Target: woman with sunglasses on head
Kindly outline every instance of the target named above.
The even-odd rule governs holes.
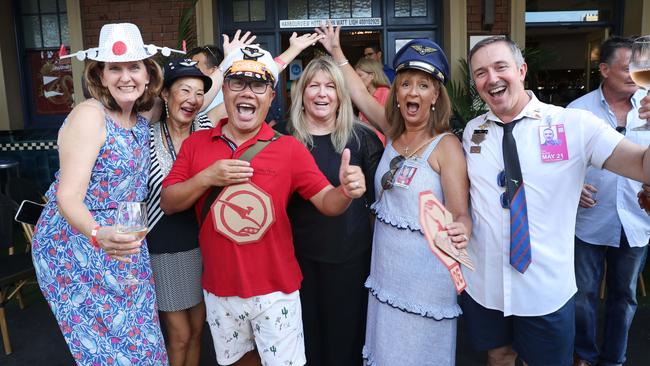
[[[300,292],[307,363],[311,366],[327,365],[356,366],[362,364],[361,352],[365,330],[367,299],[368,292],[363,285],[369,273],[372,233],[369,206],[375,199],[371,184],[362,199],[355,199],[341,216],[331,217],[323,215],[308,201],[297,195],[293,196],[288,207],[294,240],[295,251],[303,276]],[[319,168],[333,185],[339,185],[339,167],[335,162],[340,161],[343,150],[347,147],[351,153],[351,164],[360,166],[367,181],[371,183],[384,147],[374,132],[356,119],[342,73],[329,56],[311,60],[292,89],[291,117],[288,128],[291,133],[309,149]]]
[[[380,365],[414,364],[423,365],[455,365],[456,319],[462,312],[457,303],[454,283],[446,267],[429,248],[418,219],[420,191],[431,190],[453,215],[453,222],[445,227],[454,245],[458,248],[466,247],[471,229],[471,220],[468,211],[468,181],[465,161],[459,139],[449,132],[450,102],[443,83],[448,79],[448,64],[443,52],[436,43],[422,39],[409,42],[396,54],[394,63],[397,74],[385,110],[371,96],[345,58],[339,43],[339,29],[328,25],[317,29],[324,37],[321,42],[341,68],[348,83],[353,102],[368,118],[386,134],[388,141],[374,180],[377,199],[371,207],[376,216],[370,276],[366,282],[370,292],[369,297],[366,339],[363,354],[367,364]]]

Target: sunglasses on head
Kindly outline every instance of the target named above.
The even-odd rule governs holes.
[[[204,45],[203,49],[210,53],[215,60],[215,62],[219,62],[219,59],[215,54],[209,47],[205,46]]]
[[[394,184],[395,175],[397,171],[401,168],[404,163],[406,159],[403,155],[397,155],[390,161],[389,166],[389,170],[382,176],[381,181],[381,185],[384,190],[388,190],[392,188]]]

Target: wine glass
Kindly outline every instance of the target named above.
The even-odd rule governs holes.
[[[142,240],[148,232],[148,225],[146,203],[142,202],[119,202],[118,207],[116,225],[117,232],[132,235],[136,237],[136,240]],[[125,285],[138,285],[141,281],[133,275],[131,267],[134,257],[131,262],[127,263],[127,275],[122,279],[117,281]],[[137,254],[133,256],[137,258]]]
[[[638,38],[634,41],[629,67],[631,77],[638,87],[647,91],[650,93],[650,35],[646,35]],[[647,121],[644,125],[631,129],[637,131],[650,131],[650,122]]]

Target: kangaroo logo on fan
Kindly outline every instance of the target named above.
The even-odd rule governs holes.
[[[259,187],[252,183],[245,183],[226,187],[221,193],[211,207],[215,230],[228,238],[237,244],[249,244],[259,241],[265,234],[274,221],[274,213],[272,201],[269,195]]]

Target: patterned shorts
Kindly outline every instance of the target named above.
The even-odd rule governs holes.
[[[254,349],[256,345],[264,366],[304,365],[306,362],[299,290],[289,294],[278,292],[248,298],[232,297],[220,297],[203,290],[207,313],[207,320],[211,331],[218,363],[224,365],[229,365],[234,363],[246,353]]]

